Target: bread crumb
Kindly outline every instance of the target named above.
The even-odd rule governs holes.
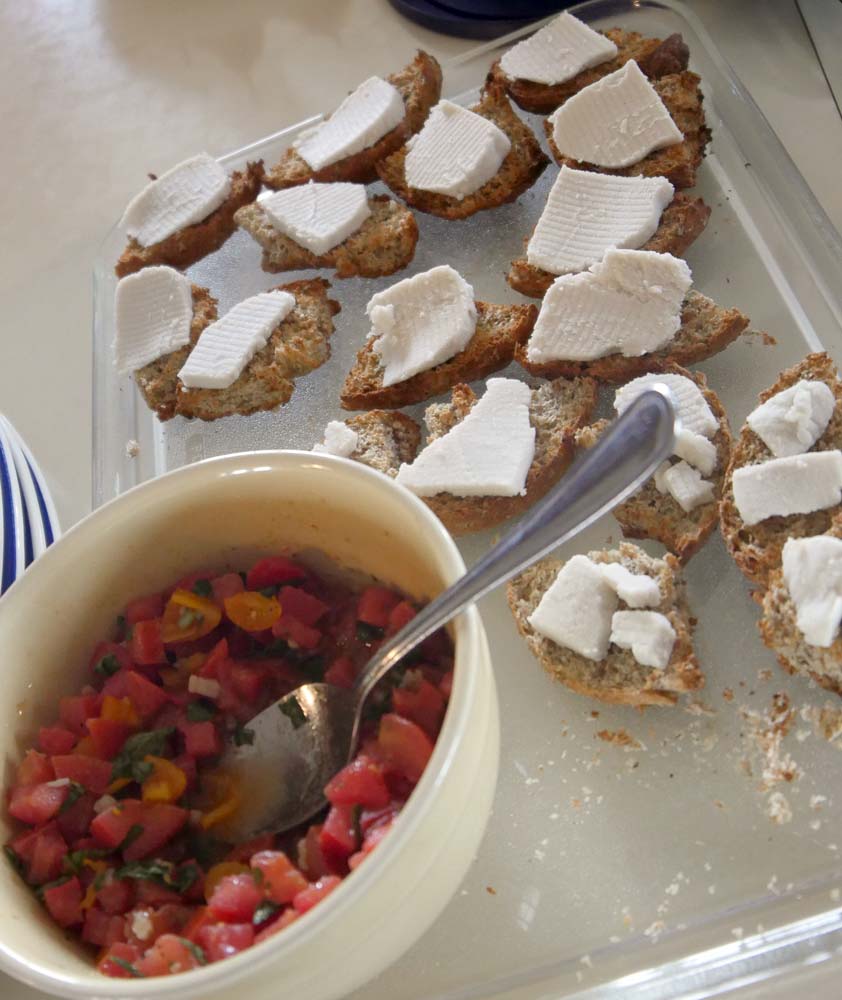
[[[842,749],[842,709],[836,708],[831,702],[826,702],[822,708],[817,708],[813,706],[804,706],[801,711],[801,716],[803,720],[811,723],[814,733],[831,743],[838,749]]]
[[[767,801],[767,814],[772,821],[779,826],[790,822],[793,816],[792,811],[787,799],[780,791],[771,793]]]
[[[493,887],[489,885],[490,886],[486,886],[486,892],[491,895],[497,895],[496,891]]]
[[[581,956],[579,960],[581,964],[582,964],[589,968],[593,968],[593,963],[591,959],[590,955],[586,954]]]
[[[819,794],[815,794],[810,797],[809,805],[812,810],[819,810],[828,800],[827,796]]]
[[[618,746],[626,747],[630,749],[640,749],[642,745],[623,728],[616,730],[612,730],[604,729],[597,732],[598,738],[603,741]]]
[[[723,699],[729,702],[733,701],[734,697],[734,691],[730,688],[725,688],[722,693]]]
[[[643,931],[644,935],[650,939],[652,943],[655,943],[666,928],[666,923],[662,920],[656,920]]]
[[[131,439],[126,442],[125,450],[127,458],[136,458],[140,452],[140,445],[138,441],[134,439]]]
[[[790,782],[801,776],[801,770],[789,754],[783,751],[782,744],[793,723],[794,715],[788,696],[782,692],[773,694],[771,707],[765,712],[756,711],[744,706],[740,709],[740,714],[746,724],[746,729],[741,735],[747,752],[741,763],[747,774],[753,774],[752,760],[757,757],[761,766],[761,791],[766,791],[783,781]]]

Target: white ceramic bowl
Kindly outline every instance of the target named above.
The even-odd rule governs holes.
[[[348,567],[363,570],[419,598],[433,595],[464,573],[464,562],[449,535],[421,502],[386,477],[351,461],[303,452],[262,452],[217,458],[171,473],[134,489],[89,516],[51,547],[0,600],[0,662],[4,663],[0,702],[0,746],[7,785],[23,747],[31,743],[39,725],[54,718],[59,697],[83,686],[91,645],[113,629],[114,619],[129,598],[158,589],[195,567],[244,567],[259,556],[291,548],[317,547]],[[452,698],[432,759],[391,834],[332,895],[282,933],[240,955],[193,972],[143,980],[112,980],[97,973],[88,955],[66,940],[10,866],[0,863],[0,969],[48,993],[70,998],[231,998],[239,988],[252,1000],[299,995],[315,1000],[341,997],[389,965],[426,930],[453,894],[473,858],[489,815],[498,767],[499,729],[497,699],[485,636],[477,610],[471,609],[454,622],[456,665]],[[4,816],[0,832],[5,842],[10,829]]]

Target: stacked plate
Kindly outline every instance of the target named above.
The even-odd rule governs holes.
[[[26,444],[8,420],[0,413],[0,553],[2,557],[2,574],[0,578],[0,593],[4,592],[49,545],[61,535],[55,508],[43,476]]]

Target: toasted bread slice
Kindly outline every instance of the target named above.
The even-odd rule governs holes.
[[[622,382],[646,373],[662,370],[670,364],[689,365],[717,354],[737,338],[748,326],[749,319],[737,309],[719,307],[714,302],[692,289],[685,299],[682,312],[682,324],[669,345],[661,350],[636,357],[625,357],[620,354],[613,354],[589,361],[556,360],[543,363],[530,362],[527,357],[527,343],[519,344],[515,353],[516,360],[531,374],[548,378],[585,375],[607,382]]]
[[[694,198],[679,192],[663,212],[656,233],[638,249],[681,256],[703,231],[712,211],[701,198]],[[510,286],[522,294],[541,298],[558,275],[531,264],[525,257],[513,260],[507,279]],[[530,241],[526,238],[525,245]]]
[[[328,297],[329,282],[318,278],[290,283],[277,288],[295,295],[296,307],[273,331],[265,347],[256,353],[244,370],[231,386],[223,389],[189,389],[179,384],[175,409],[177,414],[209,421],[232,414],[246,415],[259,411],[272,409],[287,402],[293,393],[295,378],[308,373],[323,364],[330,355],[329,339],[334,329],[332,318],[340,309],[339,304]]]
[[[770,573],[780,565],[782,548],[787,539],[812,536],[826,532],[842,505],[813,513],[772,517],[752,526],[745,525],[734,502],[732,480],[734,469],[765,461],[773,457],[766,444],[745,424],[733,448],[731,462],[726,476],[720,508],[721,530],[727,546],[739,569],[753,584],[764,585]],[[816,353],[807,356],[803,361],[782,373],[774,385],[759,395],[760,403],[803,379],[824,381],[832,391],[837,402],[826,430],[810,450],[815,452],[842,448],[842,382],[830,357],[824,353]]]
[[[553,138],[553,126],[549,119],[545,119],[545,129],[552,154],[558,164],[580,169],[625,176],[664,176],[678,189],[695,186],[697,170],[703,158],[711,133],[705,122],[699,76],[689,71],[679,73],[665,76],[653,81],[653,85],[677,126],[684,136],[684,141],[654,151],[633,165],[621,168],[608,168],[562,156]]]
[[[418,452],[421,440],[421,428],[414,419],[398,411],[374,410],[356,415],[345,421],[346,425],[358,434],[357,447],[350,457],[387,475],[394,479],[402,463],[411,463]]]
[[[145,365],[134,373],[134,379],[146,403],[163,422],[175,416],[178,384],[177,374],[183,366],[192,348],[205,328],[217,319],[217,300],[210,295],[208,289],[192,284],[193,314],[190,330],[190,343]]]
[[[450,196],[409,187],[406,182],[405,164],[408,149],[404,146],[377,164],[377,171],[382,181],[401,198],[417,210],[452,220],[466,218],[478,212],[513,201],[536,181],[549,162],[532,132],[513,110],[505,94],[505,89],[500,83],[490,82],[484,87],[479,103],[469,109],[493,122],[507,135],[511,142],[511,148],[497,173],[476,191],[460,200]]]
[[[267,172],[264,181],[270,188],[281,189],[312,181],[346,181],[369,183],[376,180],[375,164],[403,145],[409,137],[421,128],[431,108],[440,99],[442,80],[441,69],[436,59],[420,49],[411,64],[386,78],[402,95],[406,109],[405,119],[370,147],[318,170],[314,170],[292,147],[286,150],[279,162]]]
[[[465,349],[443,363],[389,387],[382,385],[383,367],[369,340],[358,353],[354,366],[347,376],[341,392],[341,403],[348,410],[369,409],[375,407],[395,408],[427,400],[446,391],[461,382],[477,380],[503,368],[514,358],[516,347],[526,341],[534,325],[538,311],[534,305],[500,305],[477,302],[477,323],[475,332]]]
[[[679,693],[697,690],[704,686],[704,679],[693,651],[692,640],[693,619],[688,606],[678,560],[668,553],[663,559],[654,559],[630,543],[621,543],[617,550],[592,552],[588,554],[592,560],[602,563],[619,563],[633,573],[647,575],[657,580],[663,600],[659,606],[651,609],[665,614],[677,634],[671,658],[665,670],[657,670],[640,665],[630,651],[611,645],[604,660],[594,661],[558,644],[535,631],[527,620],[537,607],[543,595],[554,581],[565,561],[553,558],[543,559],[513,579],[507,589],[509,604],[519,631],[524,637],[531,652],[549,674],[577,693],[606,702],[638,706],[675,704]]]
[[[387,276],[407,266],[413,258],[418,238],[418,226],[411,211],[384,195],[369,197],[370,215],[358,230],[324,254],[316,255],[277,229],[258,200],[238,210],[234,220],[263,247],[262,269],[270,273],[302,269],[335,268],[337,278]]]
[[[525,111],[543,114],[549,114],[575,93],[605,76],[619,69],[630,59],[634,59],[650,80],[666,75],[680,73],[688,68],[689,51],[680,34],[673,34],[664,40],[645,37],[635,32],[627,32],[617,27],[603,32],[619,48],[616,57],[583,71],[565,82],[551,85],[523,79],[511,79],[504,73],[498,60],[492,65],[490,76],[504,85],[510,97]]]
[[[712,475],[706,478],[714,484],[714,500],[686,512],[669,493],[660,493],[652,479],[628,499],[613,510],[613,514],[620,524],[625,537],[637,539],[649,538],[660,542],[684,563],[699,550],[716,527],[719,520],[719,502],[731,454],[732,439],[726,413],[718,396],[708,386],[704,374],[686,370],[677,365],[668,365],[662,371],[683,376],[697,384],[719,423],[719,429],[712,439],[717,451],[717,465]],[[583,429],[577,436],[577,445],[590,448],[608,426],[608,421],[602,421]]]
[[[198,223],[185,227],[163,240],[147,247],[142,246],[131,237],[115,267],[116,276],[122,277],[151,265],[167,265],[183,270],[220,247],[236,228],[234,217],[237,210],[257,197],[263,178],[263,161],[248,162],[244,171],[234,172],[231,177],[231,190],[227,199],[205,219]]]

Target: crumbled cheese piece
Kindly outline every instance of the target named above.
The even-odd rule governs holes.
[[[682,427],[676,435],[673,453],[697,469],[704,475],[710,475],[716,468],[718,461],[717,449],[714,443],[701,435]]]
[[[661,670],[665,669],[669,662],[676,637],[675,630],[667,617],[659,612],[633,610],[635,611],[616,611],[611,619],[610,642],[624,649],[630,649],[635,660],[642,665]]]
[[[616,413],[620,415],[644,392],[656,384],[662,384],[668,389],[673,400],[682,428],[709,439],[715,435],[719,428],[718,421],[697,384],[685,376],[669,373],[646,374],[630,381],[616,391],[614,403]]]
[[[152,921],[149,914],[146,910],[133,910],[129,916],[129,926],[132,933],[135,937],[142,941],[146,941],[152,936],[154,929]]]
[[[667,492],[672,496],[685,512],[690,512],[700,505],[713,502],[714,498],[713,484],[703,478],[699,472],[684,461],[680,461],[670,466],[662,472],[656,473],[659,477],[656,481],[656,485],[663,492]]]
[[[118,282],[115,297],[115,364],[120,375],[130,374],[147,364],[188,344],[193,313],[191,283],[183,274],[167,266],[151,266],[123,278]]]
[[[364,185],[340,182],[334,183],[311,183],[261,195],[257,201],[277,230],[317,256],[323,255],[355,233],[372,214]]]
[[[611,40],[568,13],[564,12],[528,38],[518,43],[504,53],[500,61],[501,70],[511,79],[522,79],[551,85],[567,81],[586,69],[616,57],[617,47]]]
[[[629,60],[621,68],[584,88],[564,102],[550,117],[554,142],[562,156],[608,168],[620,168],[633,165],[655,150],[683,141],[683,136],[654,88],[633,60]]]
[[[824,535],[787,540],[783,549],[782,559],[783,579],[796,610],[796,622],[807,643],[821,647],[830,647],[837,635],[842,617],[842,539]]]
[[[650,607],[658,605],[661,601],[660,589],[657,581],[645,574],[638,574],[630,572],[626,567],[619,563],[596,563],[608,583],[615,591],[620,599],[631,608]]]
[[[109,794],[104,794],[95,801],[93,805],[94,812],[98,814],[105,812],[115,807],[119,804],[117,799]]]
[[[312,448],[314,452],[328,453],[343,457],[350,457],[357,448],[359,438],[359,434],[342,421],[330,421],[325,428],[323,444],[318,443]]]
[[[809,450],[824,432],[832,416],[835,405],[835,397],[827,384],[821,381],[801,380],[794,385],[776,394],[749,414],[746,423],[763,441],[775,457],[783,457],[801,454]]]
[[[770,517],[813,512],[835,506],[842,502],[842,452],[834,450],[821,452],[808,452],[802,455],[778,458],[736,469],[733,474],[733,491],[735,504],[744,523],[749,527]]]
[[[188,691],[206,698],[215,699],[219,696],[221,689],[219,682],[212,678],[202,677],[193,673],[188,680]]]

